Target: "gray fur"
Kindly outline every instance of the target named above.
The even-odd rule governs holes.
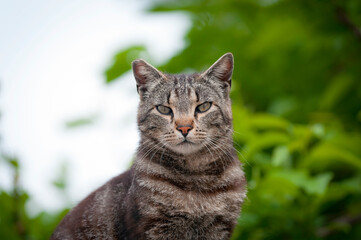
[[[241,205],[246,195],[246,180],[233,145],[232,136],[232,121],[231,102],[229,96],[233,66],[233,56],[229,53],[223,56],[204,73],[187,75],[183,74],[174,75],[162,73],[143,60],[133,61],[133,70],[141,100],[138,111],[138,123],[141,139],[134,164],[129,171],[111,180],[84,200],[67,215],[53,234],[52,239],[208,239],[229,239],[239,216]],[[196,107],[205,102],[212,102],[211,107],[205,112],[198,112]],[[172,108],[172,114],[164,115],[156,109],[160,105]],[[191,126],[186,138],[177,128],[181,126]]]

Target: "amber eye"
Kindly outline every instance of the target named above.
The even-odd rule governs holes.
[[[197,112],[205,112],[210,109],[210,108],[212,104],[211,102],[206,102],[202,104],[197,106],[196,111]]]
[[[158,111],[162,114],[166,115],[170,115],[172,112],[171,108],[161,105],[160,105],[156,107]]]

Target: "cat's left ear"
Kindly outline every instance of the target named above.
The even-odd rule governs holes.
[[[233,61],[234,63],[232,52],[231,54],[230,52],[225,54],[221,57],[207,70],[201,75],[207,79],[211,79],[215,78],[223,82],[225,82],[229,84],[230,87],[231,85],[231,81],[233,70]]]
[[[158,70],[154,67],[142,59],[137,59],[132,62],[132,65],[133,73],[137,83],[137,89],[139,93],[139,88],[143,86],[144,85],[148,84],[153,81],[155,81],[161,79],[166,79],[166,78],[163,73]]]

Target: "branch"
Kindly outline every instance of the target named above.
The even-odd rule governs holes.
[[[336,14],[339,21],[350,30],[352,31],[355,36],[358,40],[361,40],[361,29],[356,25],[352,22],[346,13],[345,9],[341,8],[343,7],[338,6],[337,8],[336,6]]]
[[[331,225],[336,225],[340,226],[351,225],[359,223],[361,220],[361,214],[354,216],[347,216],[349,215],[342,216],[331,221]],[[318,229],[316,233],[317,235],[318,236],[323,238],[336,233],[337,231],[337,229],[330,227],[323,227],[319,229]]]
[[[13,205],[12,213],[13,217],[13,223],[15,227],[15,229],[20,239],[28,239],[26,230],[22,215],[23,205],[22,207],[21,196],[21,188],[19,182],[20,174],[19,167],[19,163],[17,158],[5,156],[2,156],[12,167],[14,171],[12,191]]]

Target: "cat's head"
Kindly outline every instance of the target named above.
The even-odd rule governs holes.
[[[166,74],[161,72],[140,58],[132,63],[133,71],[137,84],[137,89],[140,96],[140,103],[138,111],[138,124],[143,140],[155,142],[159,147],[163,146],[177,153],[185,155],[194,153],[204,148],[213,148],[217,145],[225,145],[232,133],[232,123],[231,102],[229,96],[233,66],[233,54],[227,53],[212,65],[209,69],[202,73],[188,74]]]

